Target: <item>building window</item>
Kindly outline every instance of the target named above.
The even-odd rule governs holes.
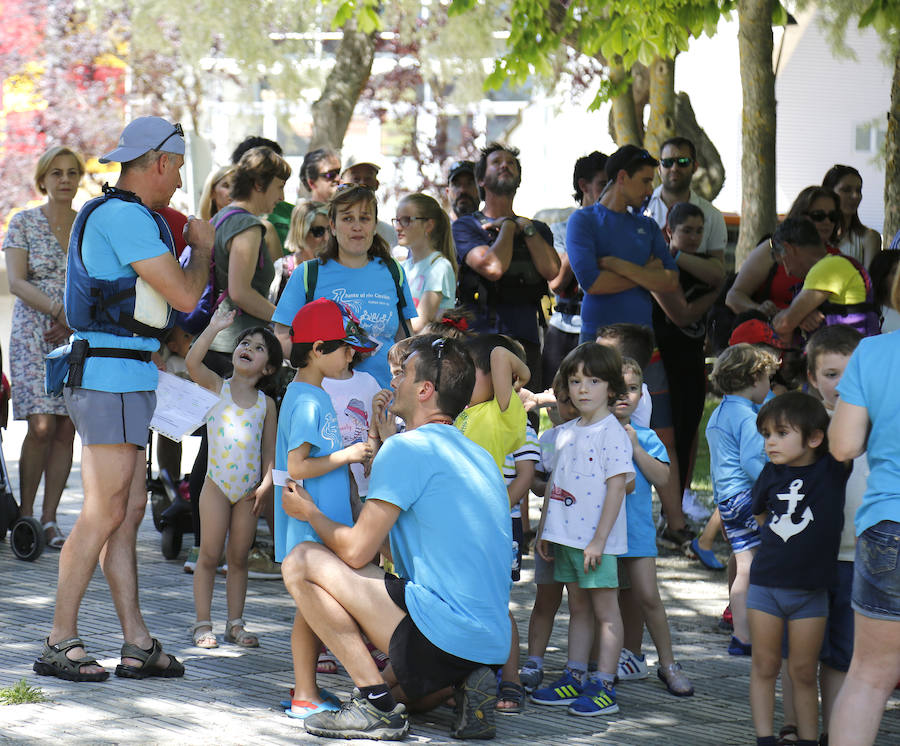
[[[886,135],[885,129],[870,122],[871,123],[860,124],[855,127],[855,148],[856,152],[875,153],[882,152],[884,146]]]

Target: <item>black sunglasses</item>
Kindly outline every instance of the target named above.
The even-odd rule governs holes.
[[[430,219],[424,217],[406,216],[401,216],[390,219],[392,223],[395,227],[399,226],[403,228],[408,228],[412,221],[422,221]]]
[[[443,353],[446,340],[445,338],[440,338],[431,343],[432,350],[437,364],[434,385],[435,392],[439,391]]]
[[[836,224],[841,221],[841,212],[838,210],[827,211],[823,210],[814,210],[806,213],[806,216],[815,223],[822,222],[827,219]]]
[[[159,151],[162,147],[171,137],[175,135],[184,136],[184,132],[180,123],[175,123],[174,126],[173,132],[166,136],[156,147],[151,149],[155,151]]]
[[[693,163],[693,159],[690,157],[666,157],[660,158],[660,162],[663,167],[668,169],[676,165],[683,168],[687,168]]]
[[[328,171],[319,173],[316,179],[325,179],[332,182],[336,181],[341,173],[340,169],[333,169]]]
[[[313,226],[308,231],[316,238],[321,238],[329,228],[326,226]]]

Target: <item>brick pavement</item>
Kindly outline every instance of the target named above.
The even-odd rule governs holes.
[[[193,620],[191,577],[182,573],[181,561],[166,561],[159,551],[159,538],[147,514],[139,538],[142,605],[150,630],[188,666],[185,679],[132,681],[115,678],[96,684],[75,684],[34,675],[30,667],[51,622],[58,554],[48,549],[34,564],[16,561],[7,543],[0,545],[0,688],[24,678],[42,689],[49,702],[0,708],[0,743],[154,743],[277,744],[324,741],[307,735],[300,724],[281,715],[277,705],[292,682],[289,645],[293,606],[280,581],[250,581],[245,617],[251,630],[260,634],[261,648],[247,651],[224,643],[218,650],[202,651],[190,645],[188,628]],[[556,708],[529,706],[524,715],[499,717],[497,744],[690,744],[694,746],[753,743],[747,695],[750,661],[726,655],[727,637],[715,629],[716,619],[725,604],[724,575],[709,572],[679,556],[664,553],[659,562],[659,574],[673,632],[676,655],[696,686],[696,696],[682,700],[670,695],[652,673],[649,679],[619,685],[620,715],[577,719]],[[87,592],[79,629],[89,648],[107,668],[115,667],[122,639],[104,580],[98,570]],[[447,735],[451,711],[440,709],[425,716],[413,716],[411,742],[437,744],[454,743]],[[560,610],[547,658],[550,675],[560,670],[565,660],[566,606]],[[67,531],[74,522],[80,502],[80,479],[77,460],[60,510],[60,522]],[[524,641],[534,586],[523,581],[513,591],[513,607]],[[883,721],[879,744],[900,743],[900,699],[894,698]],[[217,578],[212,615],[220,638],[224,628],[224,579]],[[346,675],[320,676],[320,683],[346,698],[352,685]],[[16,437],[4,446],[15,478]],[[526,557],[524,579],[531,578],[531,559]]]

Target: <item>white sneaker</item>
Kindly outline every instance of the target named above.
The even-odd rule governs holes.
[[[701,502],[696,492],[687,488],[683,493],[682,506],[684,514],[690,519],[697,522],[705,521],[711,514],[711,510]]]
[[[638,656],[627,649],[623,648],[620,654],[617,669],[617,676],[621,681],[638,680],[649,677],[649,670],[645,660],[645,655]]]

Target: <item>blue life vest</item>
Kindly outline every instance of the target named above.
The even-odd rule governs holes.
[[[69,245],[65,294],[65,308],[67,324],[73,330],[84,332],[104,332],[126,337],[137,336],[153,338],[161,338],[174,324],[174,314],[169,306],[165,321],[158,325],[145,323],[134,319],[137,277],[128,277],[111,280],[101,280],[90,276],[85,267],[82,255],[82,243],[86,223],[93,211],[110,199],[119,199],[137,204],[152,217],[158,226],[160,237],[174,257],[175,251],[174,240],[170,229],[164,218],[144,205],[136,194],[103,184],[103,195],[87,202],[77,214],[72,230]]]

